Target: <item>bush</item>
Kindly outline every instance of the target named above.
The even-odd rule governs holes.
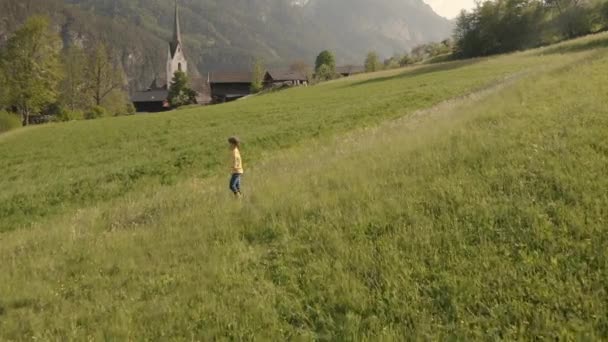
[[[85,114],[81,111],[71,111],[67,109],[63,109],[56,115],[57,121],[64,122],[79,120],[83,120],[85,116]]]
[[[20,118],[17,115],[3,111],[0,111],[0,133],[5,132],[21,127],[22,125]]]
[[[136,113],[136,109],[132,102],[128,102],[126,105],[126,115],[134,115]]]
[[[108,113],[106,109],[100,106],[95,106],[92,108],[84,114],[84,118],[87,120],[91,120],[96,119],[103,117],[108,116]]]
[[[399,65],[402,67],[409,65],[414,64],[414,60],[407,54],[404,54],[399,61]]]

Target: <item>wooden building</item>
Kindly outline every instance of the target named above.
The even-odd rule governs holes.
[[[139,92],[135,93],[132,97],[132,101],[134,105],[137,112],[148,113],[161,112],[170,109],[170,106],[168,100],[168,90],[148,90],[150,91]]]
[[[264,86],[267,88],[287,87],[300,86],[304,86],[308,85],[308,78],[306,74],[301,72],[288,70],[270,70],[265,73],[264,80]]]
[[[207,76],[213,103],[222,103],[237,100],[251,94],[252,76],[252,72],[212,72]]]
[[[158,86],[157,80],[155,79],[146,91],[140,91],[136,92],[132,95],[131,100],[137,112],[148,113],[161,112],[170,109],[168,98],[169,93],[166,86]]]

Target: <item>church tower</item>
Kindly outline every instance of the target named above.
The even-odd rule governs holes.
[[[174,21],[173,36],[169,46],[167,66],[167,88],[169,88],[172,80],[176,71],[181,71],[187,74],[187,62],[184,54],[182,41],[181,37],[181,33],[179,17],[178,4],[177,0],[175,0],[175,14]]]

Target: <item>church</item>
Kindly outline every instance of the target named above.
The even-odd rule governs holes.
[[[178,4],[175,0],[175,6],[174,23],[172,39],[169,43],[166,68],[166,84],[160,86],[156,77],[147,90],[135,92],[132,97],[132,101],[135,107],[137,112],[158,112],[170,109],[170,105],[168,101],[169,90],[171,81],[175,72],[180,71],[188,74],[188,63],[184,52],[180,25]],[[209,104],[210,98],[208,82],[190,77],[190,85],[197,93],[197,102],[200,104]]]
[[[202,105],[223,103],[237,100],[250,95],[253,73],[249,71],[208,72],[204,79],[195,72],[188,73],[188,65],[182,40],[178,4],[175,0],[175,7],[173,33],[168,48],[165,81],[161,82],[156,77],[147,90],[134,92],[131,99],[138,113],[160,112],[172,109],[168,100],[170,84],[176,71],[182,71],[188,75],[189,87],[196,92],[196,103]],[[308,78],[305,73],[286,70],[268,70],[264,76],[264,86],[268,88],[290,86],[308,85]]]

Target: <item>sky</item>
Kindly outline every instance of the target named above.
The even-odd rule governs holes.
[[[463,8],[468,10],[473,8],[475,4],[475,0],[423,0],[427,3],[440,15],[446,17],[450,19],[455,18],[460,12]]]

